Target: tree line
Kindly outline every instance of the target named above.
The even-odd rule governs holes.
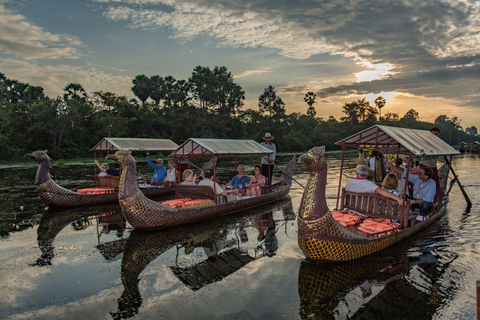
[[[402,116],[397,113],[388,112],[382,117],[380,113],[386,99],[378,96],[373,107],[364,97],[341,106],[343,115],[339,120],[332,116],[327,119],[316,117],[316,95],[312,92],[305,93],[304,100],[306,104],[305,113],[286,113],[286,106],[274,86],[267,86],[258,98],[258,110],[244,109],[245,92],[234,80],[232,75],[225,66],[212,68],[197,66],[188,79],[178,80],[171,76],[148,75],[137,75],[132,81],[132,91],[137,99],[129,99],[111,92],[98,91],[88,94],[80,83],[71,83],[65,86],[64,95],[51,98],[45,95],[43,88],[7,78],[4,74],[0,72],[0,160],[19,160],[25,153],[40,149],[47,149],[51,158],[91,157],[89,150],[103,137],[158,138],[167,138],[179,143],[191,137],[214,138],[253,139],[260,141],[266,131],[275,135],[275,142],[280,152],[301,152],[317,145],[325,145],[328,151],[338,149],[334,142],[374,124],[379,124],[428,130],[435,125],[441,129],[441,138],[453,145],[478,139],[477,127],[462,128],[458,118],[440,114],[433,123],[420,121],[418,112],[412,109]]]

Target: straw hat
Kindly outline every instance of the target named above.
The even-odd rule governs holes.
[[[271,138],[273,141],[274,137],[271,133],[267,132],[263,138],[265,141],[267,138]]]

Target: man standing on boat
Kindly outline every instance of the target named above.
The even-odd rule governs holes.
[[[274,163],[276,155],[276,145],[271,141],[275,138],[274,137],[271,133],[267,132],[263,138],[264,142],[261,143],[261,145],[273,151],[273,153],[269,154],[263,154],[261,159],[262,169],[262,175],[266,177],[267,179],[267,185],[271,184],[271,179],[274,166]]]
[[[146,158],[147,162],[154,170],[154,174],[151,181],[150,180],[150,184],[155,185],[161,185],[163,182],[167,173],[166,169],[163,165],[163,160],[161,159],[157,159],[155,164],[151,161],[149,156],[150,152],[146,152],[147,157]]]
[[[227,195],[227,191],[225,190],[216,182],[214,180],[213,170],[211,169],[207,169],[204,174],[205,178],[206,179],[201,180],[198,184],[200,186],[204,185],[209,186],[215,191],[217,195]]]
[[[431,168],[432,172],[432,176],[431,176],[436,183],[437,186],[440,187],[438,169],[437,170],[437,165],[438,157],[436,156],[423,156],[425,157],[421,157],[420,164],[420,169],[427,167]],[[440,136],[440,129],[437,127],[432,127],[430,130],[431,133],[438,137]]]
[[[395,200],[401,205],[403,204],[403,199],[379,187],[373,182],[367,179],[369,172],[369,168],[365,165],[360,165],[356,167],[356,178],[352,179],[348,181],[345,187],[345,191],[349,192],[360,193],[375,193],[387,198]]]

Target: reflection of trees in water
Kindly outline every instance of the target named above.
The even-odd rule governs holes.
[[[177,249],[175,265],[170,268],[180,281],[193,290],[198,290],[207,284],[218,281],[235,272],[250,262],[263,256],[264,254],[254,257],[249,256],[246,246],[248,239],[245,228],[254,227],[253,220],[258,220],[265,231],[265,236],[260,242],[256,242],[255,247],[262,243],[268,252],[274,253],[278,248],[278,240],[274,239],[275,231],[275,223],[272,213],[276,210],[291,206],[291,198],[272,204],[249,210],[186,226],[150,232],[134,230],[130,235],[125,246],[122,262],[121,279],[124,286],[124,291],[118,301],[118,310],[110,314],[115,319],[131,318],[137,314],[143,301],[138,286],[139,281],[138,277],[148,265],[166,251],[173,247]],[[190,255],[196,248],[202,248],[205,258],[201,261],[190,259],[188,265],[179,265],[178,260],[181,255]]]

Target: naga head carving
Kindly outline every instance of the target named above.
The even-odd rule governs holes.
[[[320,171],[325,168],[326,168],[327,162],[325,156],[325,148],[326,147],[323,146],[319,147],[315,147],[311,149],[305,154],[299,157],[299,162],[303,162],[312,173],[315,173]]]
[[[116,154],[110,154],[105,157],[105,160],[112,160],[119,164],[121,168],[126,168],[131,162],[136,163],[132,155],[131,157],[131,150],[120,150],[116,152],[114,153]]]
[[[42,162],[47,159],[50,160],[52,159],[47,155],[48,150],[37,150],[32,153],[28,153],[24,155],[24,157],[28,157],[33,159],[34,160],[38,163],[42,163]]]

